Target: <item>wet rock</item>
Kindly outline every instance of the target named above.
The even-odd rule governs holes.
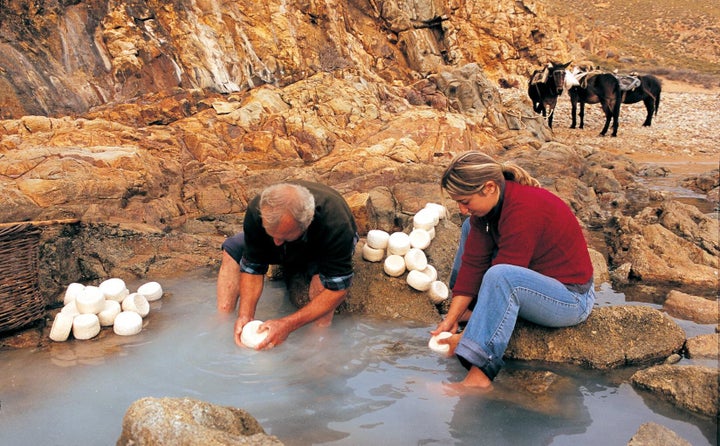
[[[672,290],[668,294],[663,305],[663,310],[676,317],[687,320],[693,321],[700,324],[716,324],[720,322],[718,311],[718,299],[713,300],[680,292],[676,290]]]
[[[581,410],[578,398],[569,399],[568,395],[574,394],[577,390],[571,379],[562,376],[549,371],[535,370],[504,370],[493,382],[493,390],[483,397],[514,405],[533,412],[562,417],[572,418]],[[568,402],[575,400],[575,404]]]
[[[687,356],[690,358],[699,358],[716,359],[720,358],[720,333],[710,333],[712,334],[707,334],[696,336],[687,340],[686,345]]]
[[[716,236],[710,235],[707,231],[713,224],[711,220],[698,212],[690,213],[692,218],[683,218],[682,221],[689,224],[687,231],[683,225],[670,224],[670,219],[649,218],[652,214],[662,215],[665,208],[648,209],[638,218],[616,216],[610,219],[605,229],[610,245],[610,257],[615,265],[629,264],[626,281],[639,281],[650,284],[677,283],[699,288],[716,289],[718,280],[717,273],[718,262]],[[708,234],[707,238],[700,234]],[[707,246],[711,251],[705,250]]]
[[[719,397],[718,384],[720,377],[720,371],[715,368],[691,365],[659,365],[637,371],[631,378],[631,382],[637,387],[645,389],[683,409],[713,417],[717,417],[719,413]]]
[[[627,444],[627,446],[654,446],[658,445],[673,446],[691,446],[691,443],[685,440],[667,427],[652,422],[648,422],[641,425],[637,432],[633,436]]]
[[[179,444],[191,446],[201,446],[237,444],[262,446],[283,445],[276,437],[267,435],[255,418],[244,410],[231,407],[217,405],[188,398],[154,398],[148,397],[135,401],[128,409],[123,419],[121,435],[116,444],[120,446],[140,445]]]
[[[587,367],[599,369],[609,369],[639,364],[648,364],[662,362],[671,354],[680,352],[685,342],[685,333],[671,318],[659,311],[648,307],[636,306],[595,307],[586,321],[574,327],[558,328],[542,327],[519,319],[505,354],[508,358],[579,364]]]

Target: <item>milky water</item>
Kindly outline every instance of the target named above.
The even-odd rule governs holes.
[[[504,387],[500,378],[517,370],[541,365],[511,362],[500,376],[495,390],[487,394],[459,395],[450,391],[444,383],[461,380],[465,372],[455,359],[436,356],[427,347],[429,326],[357,316],[337,316],[330,329],[303,328],[293,333],[284,344],[270,351],[259,352],[237,347],[232,340],[233,318],[215,313],[215,279],[208,275],[161,281],[167,294],[153,305],[140,335],[120,338],[107,329],[97,340],[56,343],[45,349],[0,352],[0,445],[112,445],[120,435],[122,418],[131,403],[142,397],[185,397],[246,409],[270,433],[287,445],[465,445],[625,445],[641,424],[652,421],[668,427],[693,445],[718,445],[715,420],[691,415],[627,384],[630,371],[604,372],[583,370],[573,366],[551,368],[566,382],[550,394],[534,397],[526,391]],[[277,317],[293,311],[278,283],[269,283],[256,315],[261,319]],[[600,292],[599,304],[617,303],[623,298],[607,289]],[[712,331],[712,327],[684,323],[689,336]]]

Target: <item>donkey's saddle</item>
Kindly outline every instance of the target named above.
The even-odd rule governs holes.
[[[627,91],[632,90],[640,86],[641,82],[640,78],[636,76],[626,75],[616,75],[622,91]]]

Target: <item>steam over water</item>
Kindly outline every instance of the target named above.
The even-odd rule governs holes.
[[[122,419],[130,404],[143,397],[187,397],[248,410],[273,435],[287,445],[364,445],[373,444],[396,445],[625,445],[641,424],[652,421],[666,426],[694,445],[717,445],[716,421],[690,415],[626,383],[631,371],[602,372],[582,370],[571,365],[552,369],[563,378],[563,384],[550,394],[537,396],[499,381],[491,393],[462,396],[450,393],[444,383],[460,380],[466,372],[455,359],[439,357],[427,348],[430,326],[355,316],[337,316],[331,329],[305,327],[292,334],[284,344],[274,350],[259,352],[235,346],[232,336],[234,317],[215,312],[215,277],[207,276],[161,281],[166,293],[162,300],[153,303],[141,334],[125,338],[107,332],[97,340],[54,343],[47,349],[0,352],[0,445],[113,445],[120,435]],[[264,320],[293,312],[280,286],[271,282],[261,301],[257,317]],[[597,302],[614,303],[623,297],[603,289]],[[507,375],[539,364],[508,363]],[[690,337],[713,327],[684,325]]]

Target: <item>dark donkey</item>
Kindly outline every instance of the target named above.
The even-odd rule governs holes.
[[[610,136],[617,137],[618,124],[622,95],[619,82],[615,75],[611,73],[596,71],[586,72],[576,70],[572,74],[577,80],[574,84],[568,91],[570,97],[571,103],[572,122],[570,128],[576,128],[576,117],[577,103],[581,104],[579,113],[580,119],[579,129],[584,128],[584,112],[585,104],[593,104],[600,103],[606,118],[605,124],[599,135],[604,136],[609,128],[611,119],[613,122],[613,130]]]
[[[661,81],[656,77],[652,75],[642,75],[640,76],[632,75],[630,76],[639,79],[640,85],[637,87],[623,92],[623,104],[633,104],[642,101],[647,111],[647,116],[642,126],[651,126],[653,116],[656,115],[659,107],[662,85]]]
[[[557,99],[563,92],[565,81],[565,71],[570,62],[563,64],[559,64],[552,62],[541,70],[535,70],[531,76],[528,86],[528,95],[532,101],[534,111],[547,117],[548,127],[552,128],[553,114],[557,103]]]

